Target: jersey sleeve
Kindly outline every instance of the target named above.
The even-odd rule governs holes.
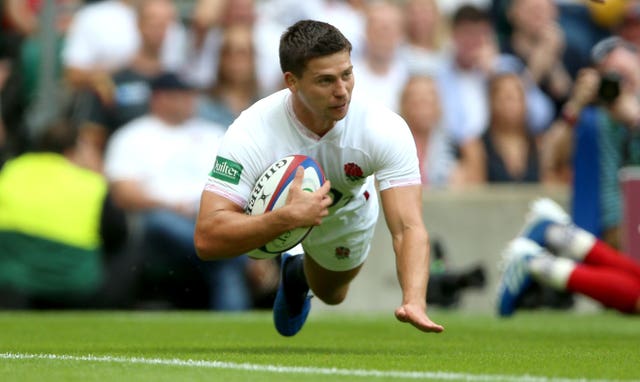
[[[255,136],[251,136],[248,129],[244,128],[245,124],[252,125],[251,119],[240,116],[229,128],[222,141],[211,169],[205,187],[205,191],[213,192],[232,201],[244,209],[246,205],[255,182],[262,172],[267,161],[256,143]]]
[[[373,152],[377,153],[375,157],[377,170],[375,174],[379,190],[381,191],[389,188],[421,184],[420,170],[415,143],[408,126],[404,120],[398,115],[390,111],[386,111],[376,116],[370,117],[376,119],[369,122],[375,127],[376,134],[376,148]]]

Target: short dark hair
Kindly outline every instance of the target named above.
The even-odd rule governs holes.
[[[491,23],[491,19],[489,13],[483,9],[470,4],[466,4],[459,7],[454,13],[452,17],[452,25],[457,26],[463,23],[477,23],[482,22],[487,23]]]
[[[70,149],[75,147],[78,137],[78,130],[71,122],[64,119],[56,119],[47,124],[40,133],[36,135],[34,142],[34,150],[40,152],[51,152],[60,154],[64,154],[66,150]]]
[[[280,40],[279,53],[280,65],[283,73],[290,72],[299,77],[301,76],[309,60],[329,55],[343,51],[351,52],[352,46],[348,39],[335,27],[328,23],[312,20],[301,20],[289,27],[283,34]]]

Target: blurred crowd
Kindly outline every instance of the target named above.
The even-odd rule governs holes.
[[[356,84],[354,94],[393,109],[405,118],[414,136],[425,190],[467,188],[496,183],[560,184],[571,189],[572,215],[578,225],[618,246],[623,202],[616,171],[640,163],[640,0],[607,0],[603,3],[575,0],[399,0],[391,1],[357,0],[4,0],[1,11],[0,76],[0,307],[27,308],[68,307],[123,308],[131,307],[204,308],[219,310],[242,310],[269,306],[278,280],[278,263],[245,258],[204,263],[195,256],[192,237],[199,196],[221,137],[237,115],[256,100],[283,87],[278,57],[279,36],[294,21],[311,18],[333,23],[350,39]]]

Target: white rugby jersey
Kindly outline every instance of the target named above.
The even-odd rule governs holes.
[[[399,116],[386,108],[352,99],[347,115],[334,126],[328,133],[321,137],[304,127],[295,116],[289,89],[283,89],[259,101],[244,111],[228,129],[221,144],[205,189],[223,196],[233,201],[244,209],[250,196],[252,189],[260,175],[274,162],[288,155],[301,154],[314,158],[323,168],[326,178],[331,181],[334,204],[330,210],[331,214],[356,196],[375,192],[372,180],[375,174],[379,190],[400,186],[421,184],[420,174],[415,144],[405,121]]]

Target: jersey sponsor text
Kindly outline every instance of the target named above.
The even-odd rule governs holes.
[[[234,184],[238,184],[239,183],[243,167],[241,164],[235,162],[220,156],[217,156],[215,161],[214,166],[209,175],[220,180]]]

